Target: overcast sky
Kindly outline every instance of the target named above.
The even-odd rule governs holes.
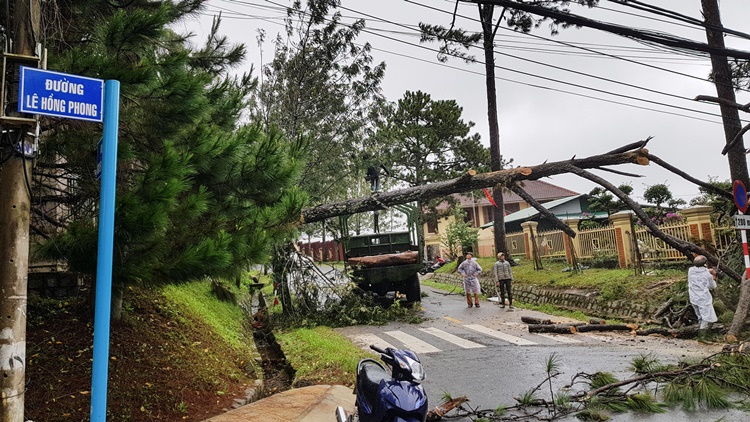
[[[718,107],[691,101],[697,95],[717,95],[714,86],[705,80],[711,69],[708,57],[686,54],[637,42],[589,28],[563,29],[553,37],[546,23],[527,35],[500,28],[496,41],[496,69],[499,111],[501,151],[504,157],[513,159],[515,165],[529,165],[599,154],[638,140],[653,136],[648,148],[654,154],[700,179],[716,178],[729,179],[727,160],[720,152],[725,142]],[[428,92],[434,99],[455,99],[464,110],[463,119],[473,122],[484,143],[488,145],[487,113],[483,64],[467,64],[455,58],[443,65],[436,60],[435,45],[420,44],[416,28],[419,21],[449,26],[455,2],[447,0],[382,0],[376,1],[342,0],[345,23],[361,17],[367,21],[367,31],[357,41],[372,44],[375,60],[388,64],[382,92],[391,101],[397,101],[407,90]],[[207,13],[177,29],[197,33],[196,41],[201,40],[210,28],[212,14],[222,13],[222,31],[235,43],[245,43],[248,49],[248,59],[244,70],[261,67],[261,52],[256,42],[257,30],[263,28],[269,40],[283,30],[283,12],[280,7],[292,3],[285,0],[210,0]],[[705,43],[705,33],[698,27],[603,0],[595,10],[574,8],[572,12],[603,21],[671,33]],[[615,184],[630,182],[638,201],[646,185],[667,182],[675,196],[687,201],[699,194],[697,187],[654,165],[646,167],[627,165],[618,168],[646,176],[636,179],[598,172]],[[750,0],[724,0],[720,2],[724,27],[750,33]],[[700,19],[700,0],[643,0],[648,3]],[[457,26],[472,31],[480,31],[475,5],[463,3],[458,8]],[[586,193],[595,185],[570,174],[546,180],[581,193]],[[725,42],[731,47],[750,51],[750,40],[728,35]],[[273,55],[272,45],[267,43],[262,56],[267,63]],[[737,95],[740,103],[750,103],[750,94],[742,92]],[[564,45],[555,41],[571,43],[589,50]],[[476,49],[473,53],[482,60],[482,50]],[[597,52],[628,59],[623,61]]]

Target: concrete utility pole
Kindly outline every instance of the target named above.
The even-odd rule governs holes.
[[[718,98],[726,100],[732,103],[736,103],[736,98],[733,86],[731,70],[726,56],[711,53],[712,74]],[[701,0],[705,23],[709,25],[706,29],[707,42],[709,46],[719,49],[725,49],[724,36],[720,14],[718,0]],[[728,161],[732,180],[741,180],[746,186],[750,186],[744,142],[739,141],[727,153]],[[721,103],[720,108],[725,135],[726,143],[730,143],[742,129],[742,125],[738,109]]]
[[[26,346],[26,317],[29,244],[30,200],[31,162],[21,153],[11,156],[0,168],[0,372],[0,422],[24,422],[24,413]],[[41,40],[40,25],[40,0],[17,0],[12,3],[12,26],[6,30],[12,43],[8,53],[26,56],[34,55],[37,40]],[[3,130],[13,129],[11,139],[28,143],[29,126],[8,127],[3,124]],[[11,84],[1,87],[7,99],[17,98],[17,92],[7,92]],[[13,74],[19,74],[15,68]]]
[[[732,77],[730,67],[726,56],[711,54],[713,76],[718,98],[736,104],[736,98],[732,83]],[[705,22],[710,26],[706,28],[707,41],[710,46],[724,48],[724,42],[718,0],[701,0],[703,13]],[[726,337],[730,341],[736,341],[737,337],[744,327],[744,322],[750,310],[750,283],[743,279],[740,288],[740,295],[733,320]],[[744,141],[740,140],[732,148],[727,151],[730,173],[732,180],[741,180],[746,186],[750,186],[745,150]],[[720,108],[726,140],[729,144],[742,129],[742,124],[739,117],[739,109],[720,103]]]

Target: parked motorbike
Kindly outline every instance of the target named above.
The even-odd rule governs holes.
[[[355,391],[356,398],[355,402],[356,414],[347,416],[343,408],[338,407],[335,413],[337,422],[425,422],[428,409],[428,398],[421,383],[425,378],[425,373],[417,355],[413,351],[390,348],[382,349],[370,344],[370,348],[380,354],[380,359],[390,367],[391,371],[389,376],[388,368],[376,360],[368,358],[362,360],[358,363]]]
[[[451,261],[447,261],[441,260],[439,261],[424,261],[424,265],[422,269],[419,270],[419,273],[423,275],[433,272],[441,267]]]

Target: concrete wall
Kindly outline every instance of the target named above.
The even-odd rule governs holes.
[[[550,304],[560,308],[575,311],[582,311],[588,315],[603,318],[614,318],[629,321],[645,321],[655,312],[656,308],[645,304],[633,303],[629,301],[602,301],[596,292],[581,293],[580,291],[571,291],[548,289],[532,286],[521,285],[514,283],[512,287],[513,296],[515,301],[536,305]],[[433,274],[434,282],[462,286],[464,281],[460,276],[453,274]],[[484,292],[494,297],[496,289],[490,276],[480,277],[480,283]]]

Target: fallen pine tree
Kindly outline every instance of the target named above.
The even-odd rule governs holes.
[[[466,397],[455,400],[446,394],[446,402],[460,405],[452,407],[450,414],[430,420],[469,418],[473,420],[502,421],[535,420],[541,421],[568,420],[573,417],[583,420],[605,421],[611,419],[611,413],[636,412],[644,417],[649,413],[664,413],[667,407],[681,407],[685,409],[729,409],[735,407],[734,401],[739,399],[746,404],[750,399],[750,366],[746,355],[750,353],[750,346],[744,343],[739,345],[728,345],[720,352],[693,363],[663,364],[651,354],[644,354],[633,359],[630,364],[634,374],[628,378],[620,379],[609,373],[603,372],[588,373],[579,372],[572,376],[569,383],[554,393],[551,382],[562,375],[559,354],[554,353],[544,362],[546,376],[538,385],[522,394],[514,396],[515,404],[503,405],[490,409],[471,408]],[[549,397],[541,396],[549,385]]]

